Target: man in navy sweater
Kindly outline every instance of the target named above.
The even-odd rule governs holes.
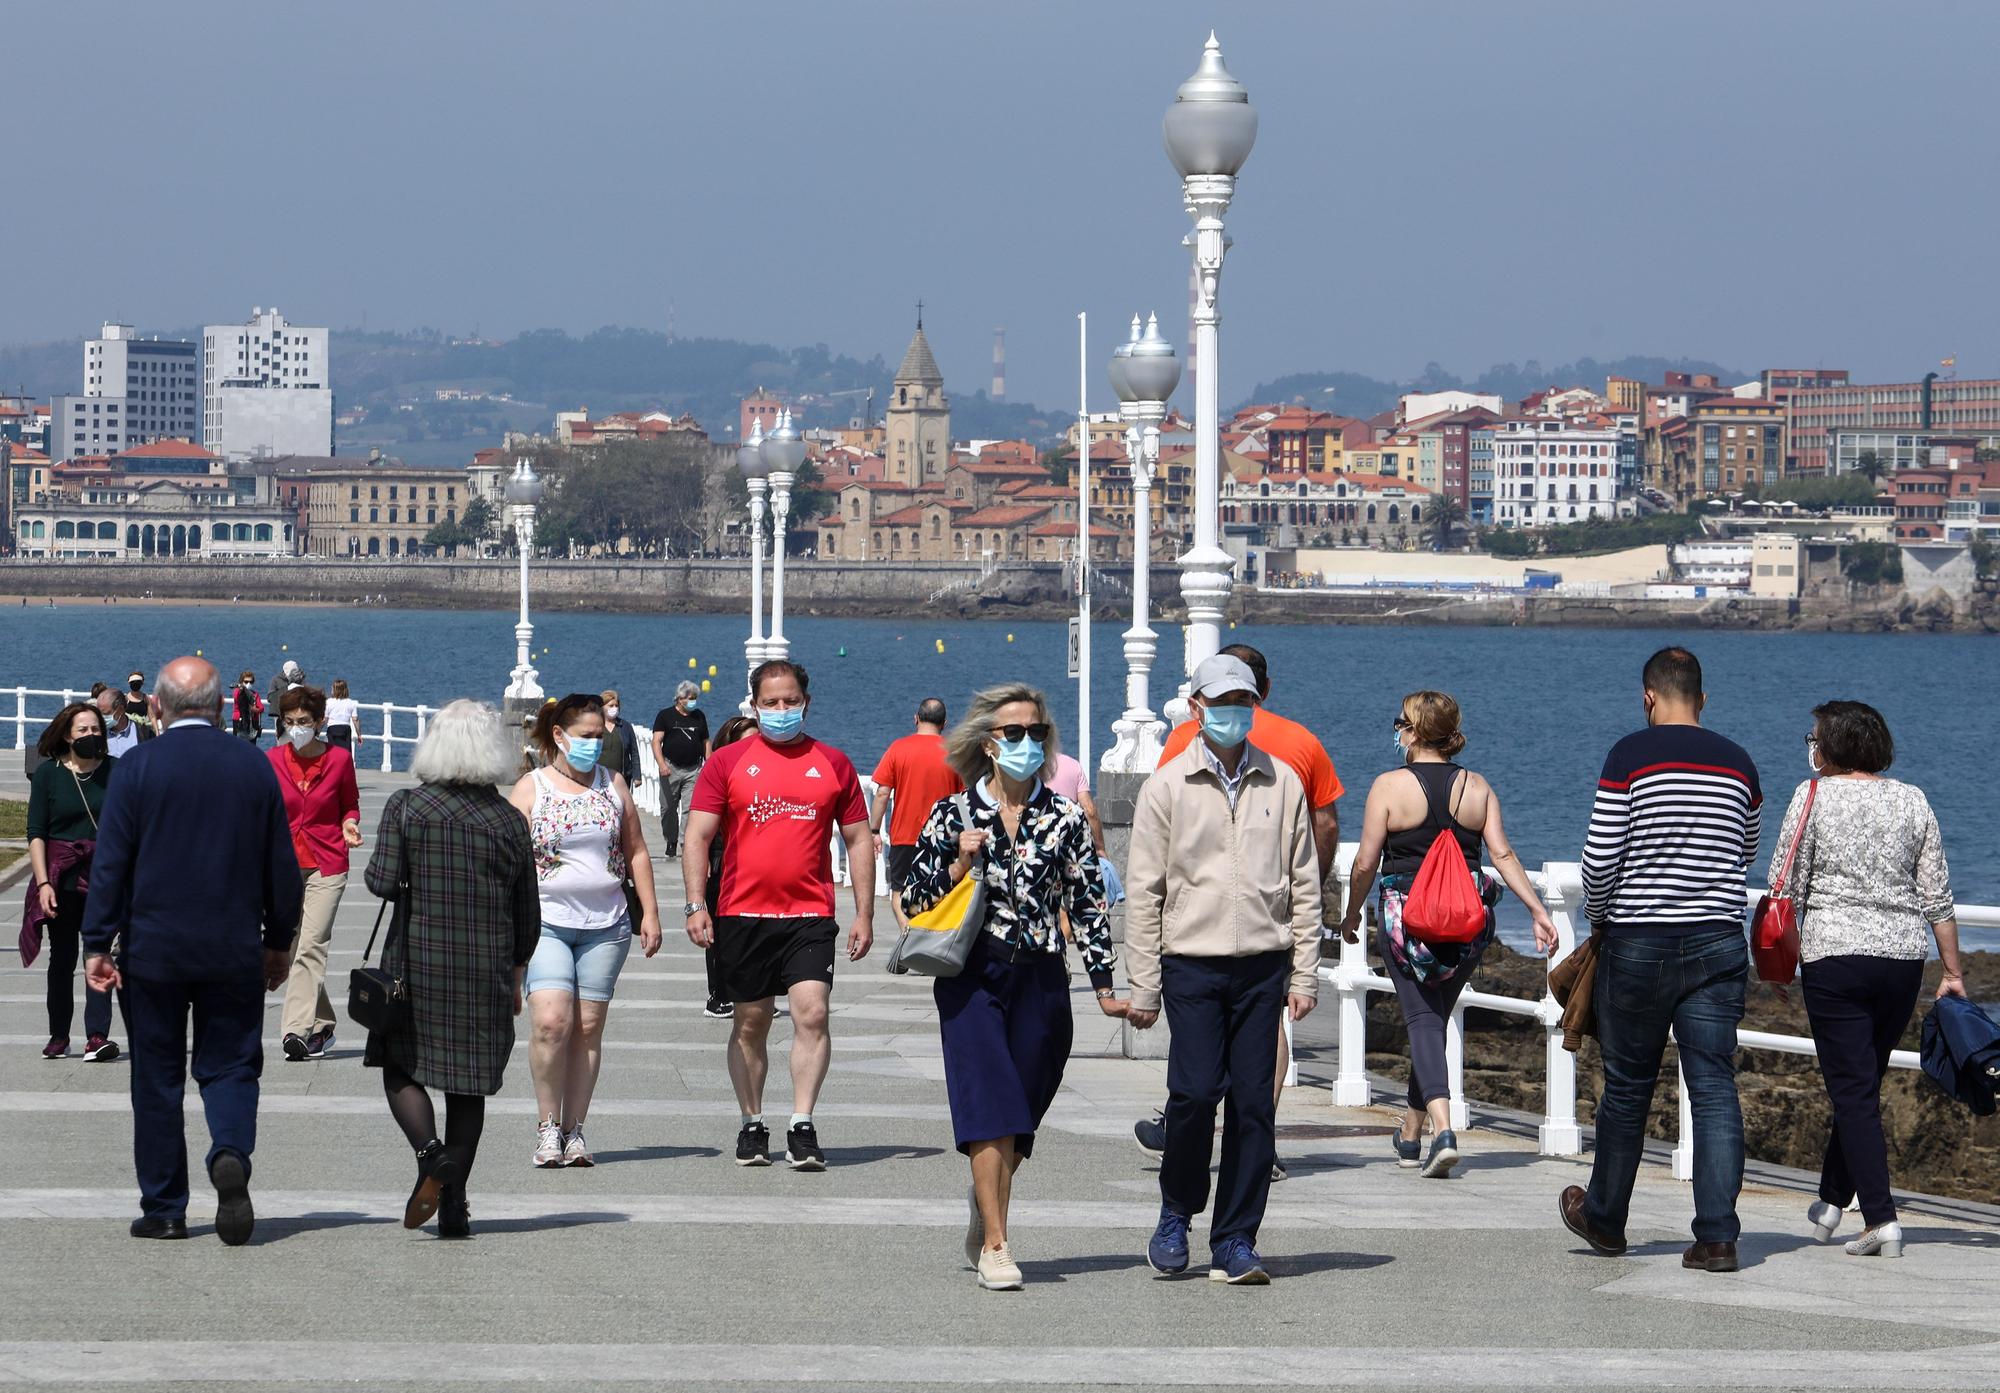
[[[221,731],[222,683],[216,668],[199,658],[181,657],[161,670],[151,701],[159,735],[120,761],[120,778],[103,809],[82,936],[89,984],[100,991],[118,985],[130,1042],[135,1161],[143,1213],[130,1227],[134,1238],[185,1239],[189,1183],[182,1112],[191,1016],[193,1065],[212,1141],[205,1167],[218,1195],[217,1234],[228,1245],[247,1243],[255,1222],[248,1187],[262,1064],[263,994],[284,984],[302,908],[303,884],[279,786],[266,757]]]
[[[1756,767],[1741,746],[1699,725],[1705,700],[1699,663],[1691,652],[1676,645],[1649,659],[1641,679],[1648,727],[1617,742],[1606,759],[1595,798],[1582,866],[1586,916],[1602,934],[1593,994],[1604,1074],[1590,1186],[1568,1186],[1558,1205],[1565,1224],[1599,1253],[1620,1254],[1647,1121],[1670,1029],[1679,1053],[1694,1121],[1694,1242],[1683,1254],[1683,1267],[1711,1272],[1736,1271],[1744,1142],[1734,1060],[1749,968],[1745,930],[1746,870],[1758,854],[1762,797]]]

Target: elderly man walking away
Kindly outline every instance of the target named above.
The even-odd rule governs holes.
[[[1301,1020],[1316,1005],[1322,901],[1311,814],[1305,788],[1292,768],[1247,741],[1259,692],[1255,677],[1241,659],[1219,654],[1198,665],[1189,685],[1202,736],[1151,775],[1139,793],[1132,828],[1126,949],[1131,991],[1128,1019],[1136,1029],[1153,1025],[1163,1002],[1171,1029],[1159,1223],[1147,1249],[1149,1265],[1167,1275],[1187,1270],[1189,1221],[1208,1204],[1215,1109],[1225,1103],[1222,1151],[1211,1234],[1210,1280],[1259,1286],[1270,1280],[1255,1246],[1267,1199],[1275,1151],[1274,1071],[1281,1012]]]
[[[1683,1267],[1711,1272],[1738,1270],[1736,1205],[1744,1169],[1744,1134],[1734,1066],[1749,966],[1744,924],[1747,868],[1758,855],[1762,796],[1756,767],[1741,746],[1700,726],[1705,699],[1699,662],[1686,648],[1668,647],[1651,656],[1643,671],[1641,692],[1648,726],[1613,745],[1599,780],[1582,865],[1586,915],[1602,938],[1593,990],[1605,1082],[1597,1111],[1595,1153],[1589,1187],[1567,1186],[1558,1203],[1563,1223],[1599,1253],[1620,1256],[1650,1109],[1670,1031],[1685,1078],[1694,1125],[1694,1243],[1683,1253]]]
[[[119,987],[130,1043],[135,1162],[143,1212],[129,1230],[138,1238],[185,1239],[189,1185],[182,1105],[192,1019],[192,1064],[212,1139],[205,1167],[218,1195],[216,1233],[230,1246],[247,1243],[255,1222],[248,1186],[255,1141],[264,1016],[263,994],[283,986],[302,911],[303,885],[280,788],[267,758],[221,731],[222,683],[214,666],[198,658],[182,656],[162,669],[151,702],[160,734],[124,759],[103,811],[83,932],[88,980],[99,991]]]

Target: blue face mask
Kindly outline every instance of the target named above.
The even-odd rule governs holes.
[[[772,741],[782,743],[790,740],[800,732],[804,718],[804,707],[774,709],[757,708],[756,719],[763,735]]]
[[[1004,774],[1017,781],[1026,781],[1035,775],[1045,764],[1046,754],[1044,746],[1025,735],[1020,741],[1012,742],[1003,739],[996,741],[995,762]]]
[[[1225,748],[1233,748],[1243,743],[1250,731],[1254,715],[1254,707],[1238,706],[1206,705],[1202,713],[1202,725],[1204,734],[1215,743]]]
[[[1402,742],[1400,731],[1392,730],[1392,748],[1400,761],[1407,761],[1408,753]]]
[[[600,757],[602,742],[601,738],[586,738],[570,737],[564,755],[571,767],[580,773],[588,773],[594,769]]]
[[[698,699],[691,697],[686,700],[686,708],[690,711],[696,710],[699,704]]]

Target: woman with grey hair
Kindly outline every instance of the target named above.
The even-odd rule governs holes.
[[[439,1237],[471,1236],[465,1188],[483,1127],[485,1097],[498,1092],[511,1051],[526,968],[541,935],[539,895],[527,822],[496,786],[512,777],[516,755],[500,714],[486,703],[460,698],[435,715],[410,764],[421,786],[398,791],[387,802],[365,879],[371,892],[384,899],[405,898],[404,929],[382,948],[382,962],[405,986],[408,1008],[393,1030],[370,1033],[363,1063],[380,1068],[391,1113],[416,1153],[417,1181],[402,1217],[405,1228],[417,1228],[436,1212]],[[446,1130],[440,1140],[429,1088],[446,1096]]]
[[[947,758],[968,791],[937,802],[921,834],[901,902],[907,916],[932,908],[967,875],[977,875],[985,891],[984,926],[961,974],[934,982],[956,1147],[969,1158],[972,1178],[964,1256],[985,1289],[1018,1290],[1024,1278],[1008,1247],[1008,1216],[1014,1172],[1033,1151],[1037,1128],[1061,1085],[1073,1033],[1060,913],[1066,912],[1103,1014],[1122,1018],[1128,1005],[1114,995],[1107,898],[1086,818],[1077,804],[1052,792],[1043,781],[1044,765],[1052,767],[1058,741],[1043,693],[1020,683],[980,691],[947,742]]]

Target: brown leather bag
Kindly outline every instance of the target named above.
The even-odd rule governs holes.
[[[1597,1035],[1594,1008],[1594,984],[1601,933],[1595,931],[1548,973],[1548,986],[1551,994],[1563,1009],[1560,1021],[1563,1031],[1563,1049],[1574,1053],[1579,1050],[1584,1037]]]

